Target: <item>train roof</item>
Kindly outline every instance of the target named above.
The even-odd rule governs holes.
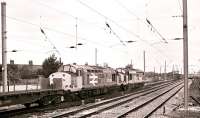
[[[62,65],[64,66],[59,70],[64,71],[69,71],[69,68],[77,70],[81,70],[90,71],[91,69],[91,71],[95,70],[93,71],[104,72],[109,72],[114,73],[116,71],[124,73],[126,72],[137,73],[143,73],[143,71],[138,69],[130,68],[118,68],[114,69],[110,67],[106,67],[91,65],[83,65],[71,64]]]
[[[132,73],[143,73],[143,71],[138,69],[130,68],[117,68],[116,71],[118,71],[119,73],[119,71],[123,73],[127,72]]]
[[[70,67],[76,69],[78,69],[83,70],[81,69],[86,70],[99,70],[104,71],[102,70],[107,71],[114,71],[114,69],[110,67],[94,66],[95,65],[82,65],[70,64],[66,64],[68,65],[63,65],[63,67],[62,67],[65,72],[65,67]]]

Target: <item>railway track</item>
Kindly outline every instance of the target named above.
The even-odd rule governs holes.
[[[92,105],[88,106],[78,109],[73,110],[60,113],[53,114],[49,114],[48,118],[49,117],[55,118],[66,117],[80,117],[82,118],[94,116],[97,117],[108,117],[106,113],[106,115],[104,114],[102,115],[103,112],[108,111],[114,108],[116,108],[123,105],[128,103],[128,104],[132,101],[139,100],[142,98],[140,97],[144,97],[157,91],[161,91],[164,86],[164,88],[169,86],[173,83],[169,83],[167,84],[163,84],[156,87],[154,87],[147,89],[141,91],[133,94],[121,97],[116,98],[106,101]],[[180,82],[178,82],[178,85],[180,85]],[[128,105],[125,105],[125,107],[128,106]],[[174,81],[173,85],[175,83]],[[122,109],[117,109],[120,110]],[[123,113],[122,116],[123,118]],[[117,110],[116,112],[118,112]],[[109,117],[111,117],[110,115]],[[114,117],[116,117],[115,115]]]
[[[70,111],[66,113],[67,112],[61,113],[62,114],[51,116],[54,117],[60,117],[72,115],[79,112],[100,106],[106,104],[111,103],[111,102],[120,100],[125,98],[130,101],[133,98],[127,98],[135,94],[137,94],[138,94],[138,96],[136,95],[135,98],[139,97],[139,96],[143,95],[148,94],[151,92],[158,90],[163,87],[165,86],[169,86],[171,84],[175,82],[173,81],[169,81],[165,83],[158,83],[158,86],[157,84],[153,86],[148,86],[144,89],[133,93],[118,97],[111,99],[106,100],[93,104],[86,105],[83,107],[79,109],[71,110]],[[38,112],[45,111],[45,109],[48,110],[50,109],[51,111],[51,108],[46,107],[42,107],[34,106],[34,107],[26,109],[26,108],[19,109],[8,111],[2,112],[4,111],[0,111],[0,116],[5,117],[13,116],[27,113]],[[60,108],[56,106],[52,109],[59,109]],[[146,90],[150,90],[150,91],[148,91]],[[149,89],[153,89],[151,90]]]
[[[117,116],[119,118],[127,117],[128,118],[136,118],[134,117],[143,118],[147,118],[151,116],[156,110],[162,106],[171,98],[175,95],[183,88],[183,84],[178,84],[177,86],[173,87],[168,90],[157,95],[149,99],[147,97],[147,100],[141,101],[139,104],[134,106],[134,107],[129,110],[128,110],[124,113]]]

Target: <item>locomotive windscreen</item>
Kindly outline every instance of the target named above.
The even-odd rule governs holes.
[[[63,69],[65,69],[62,71],[67,72],[71,72],[76,73],[76,68],[72,66],[68,65],[65,65]]]

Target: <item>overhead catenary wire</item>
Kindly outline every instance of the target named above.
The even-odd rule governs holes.
[[[76,16],[74,16],[71,14],[65,11],[60,11],[60,10],[50,6],[43,3],[39,2],[39,4],[49,8],[51,9],[55,9],[55,11],[64,15],[67,15],[73,18],[76,18]],[[127,32],[133,34],[131,35],[135,34],[133,35],[137,37],[142,40],[144,40],[140,38],[139,35],[136,34],[130,31],[129,31],[125,28],[117,23],[117,24],[118,28],[119,26],[124,30]],[[124,46],[123,42],[124,43],[119,37],[120,36],[116,35],[115,31],[113,34],[120,40],[120,44],[121,42]],[[107,19],[109,18],[97,11],[94,12],[98,12],[98,14]],[[141,20],[140,18],[135,15],[137,18]],[[81,21],[84,21],[82,18]],[[159,50],[157,49],[156,49],[157,51]],[[116,25],[116,22],[114,22],[115,23]],[[153,48],[155,49],[154,46]],[[163,51],[158,51],[161,52]],[[113,21],[112,19],[111,21]],[[108,26],[107,24],[106,26]],[[162,52],[161,54],[163,54]],[[79,19],[80,21],[80,18]]]
[[[7,18],[17,21],[23,23],[35,26],[40,27],[40,25],[32,23],[29,21],[27,21],[20,19],[8,16],[7,17]],[[44,28],[48,30],[49,30],[59,33],[70,36],[74,37],[74,35],[66,33],[67,32],[64,32],[54,29],[47,27],[42,27]],[[95,44],[97,44],[97,42],[92,41],[89,41]],[[88,41],[90,40],[85,39],[81,39],[84,40]],[[105,47],[105,46],[104,45],[104,47]]]
[[[167,41],[160,33],[153,25],[150,21],[150,20],[146,18],[147,23],[152,27],[155,32],[159,35],[164,42],[165,43],[169,43]]]
[[[55,11],[60,13],[64,15],[67,15],[75,19],[75,20],[80,20],[84,22],[87,22],[83,19],[79,18],[77,19],[77,17],[65,11],[61,11],[55,8],[41,2],[37,2],[37,3],[46,7],[50,9],[56,10]],[[112,30],[114,29],[111,29],[111,28],[108,24],[107,22],[106,25],[109,29],[110,27],[110,30],[113,34],[114,35],[118,38],[116,39],[119,39],[120,43],[122,43],[122,45],[126,46],[124,42],[123,42],[119,36],[120,35],[115,34],[117,33]],[[101,29],[103,29],[102,27]]]
[[[37,2],[33,1],[36,3],[43,6],[53,10],[56,11],[56,12],[61,14],[64,15],[71,17],[77,21],[79,21],[84,22],[88,24],[95,25],[95,26],[100,28],[101,29],[105,30],[105,28],[99,26],[98,27],[96,23],[92,23],[87,21],[86,20],[71,14],[65,11],[62,11],[54,7],[52,7],[49,5],[45,4],[41,2]],[[106,25],[110,30],[111,33],[112,31],[112,34],[116,36],[116,37],[120,42],[121,44],[122,42],[122,45],[126,46],[126,45],[123,40],[120,39],[122,38],[118,37],[120,36],[115,33],[117,32],[114,32],[108,24],[107,22]]]
[[[40,33],[41,31],[44,35],[44,31],[43,29],[46,29],[60,34],[66,35],[72,37],[76,37],[76,36],[77,35],[70,34],[59,30],[44,26],[43,28],[42,30],[41,27],[41,23],[40,25],[33,23],[29,22],[31,21],[24,20],[17,18],[9,16],[6,16],[7,18],[18,22],[30,25],[37,27],[39,27],[40,29]],[[87,39],[79,36],[77,36],[77,38],[81,39],[79,40],[84,40],[94,44],[97,44],[107,48],[111,48],[110,47],[103,44],[101,44],[98,42],[90,40]],[[45,36],[45,40],[47,41],[47,39],[48,39],[46,35],[43,36]]]
[[[41,45],[41,43],[38,43],[38,42],[32,42],[32,41],[26,39],[23,39],[23,37],[20,38],[15,38],[15,40],[12,40],[12,38],[10,37],[11,40],[10,41],[13,42],[16,41],[17,44],[19,41],[21,44],[24,44],[27,45],[27,44],[31,44],[31,46],[34,46],[34,47],[40,48],[42,50],[43,47],[44,47],[44,45]],[[15,48],[15,47],[12,47],[12,48]],[[21,47],[18,48],[21,49]],[[23,50],[25,50],[24,47]],[[39,47],[42,47],[42,48]],[[11,35],[10,35],[11,36]],[[29,47],[28,47],[29,48]]]
[[[132,11],[126,7],[123,3],[118,0],[116,0],[117,3],[130,14],[134,16],[139,20],[145,24],[147,23],[143,22],[143,20]]]
[[[40,29],[41,33],[45,36],[45,40],[49,40],[47,41],[52,45],[53,49],[55,49],[57,53],[61,56],[60,52],[59,52],[55,46],[51,41],[51,40],[48,39],[46,34],[42,28],[38,25],[27,21],[15,18],[14,17],[6,16],[8,18],[13,20],[18,21],[31,25],[35,26],[40,27]]]
[[[145,21],[143,20],[138,16],[131,10],[125,6],[122,2],[119,1],[121,0],[116,0],[119,5],[123,8],[129,13],[134,16],[140,21],[146,25],[149,26],[150,23],[151,25],[151,22],[149,20]],[[158,51],[162,56],[164,53],[162,51],[155,48],[154,48],[153,44],[155,43],[152,44],[148,44],[145,40],[144,42],[145,42],[151,47]],[[158,32],[156,28],[155,30],[155,27],[153,27],[150,29],[154,28],[155,31],[157,31],[158,34],[162,39],[162,41],[163,39],[165,43],[168,43],[166,39]],[[150,2],[150,0],[149,0],[147,4],[146,3],[146,8]],[[169,58],[168,57],[168,56],[165,55],[165,57]],[[160,43],[158,42],[157,42],[156,43]],[[169,60],[171,60],[170,58]]]
[[[160,36],[163,41],[164,39],[164,43],[167,43],[167,41],[160,33],[151,23],[150,21],[146,19],[147,23],[138,16],[132,11],[126,7],[123,3],[118,0],[116,0],[119,5],[123,8],[129,13],[134,16],[140,21],[146,25],[149,26],[149,25],[155,30],[153,31],[157,31],[155,32]]]
[[[111,33],[117,37],[117,38],[123,46],[127,46],[126,45],[122,39],[121,41],[121,37],[120,39],[119,35],[116,34],[111,27],[106,21],[105,23],[107,27],[108,29],[109,27],[110,33]]]
[[[17,53],[21,52],[25,53],[23,52],[38,53],[45,53],[49,51],[49,49],[45,49],[44,48],[42,49],[40,48],[45,46],[43,45],[44,46],[40,45],[41,43],[38,44],[38,43],[31,42],[36,40],[38,39],[32,40],[27,40],[27,38],[25,39],[24,40],[22,36],[18,36],[10,34],[9,35],[10,38],[8,39],[12,39],[9,41],[16,43],[20,42],[22,45],[26,45],[31,44],[31,46],[37,47],[33,49],[21,47],[20,48],[12,47],[9,49],[13,51],[14,50],[16,50]],[[51,51],[52,49],[53,48],[50,49]],[[14,37],[16,38],[11,38]],[[14,39],[16,40],[11,40]],[[28,39],[30,39],[29,37]]]
[[[107,20],[111,21],[111,22],[120,28],[127,32],[128,32],[136,37],[140,39],[139,35],[138,35],[133,32],[132,32],[121,25],[117,23],[117,22],[106,16],[101,13],[95,9],[83,2],[82,1],[84,0],[79,1],[81,0],[77,0],[78,2],[92,11],[96,13],[101,16]]]
[[[41,2],[37,2],[37,3],[46,7],[50,9],[52,9],[56,11],[57,12],[61,13],[61,14],[69,16],[75,19],[76,21],[79,20],[83,22],[87,22],[85,20],[77,17],[65,11],[61,11],[61,10],[55,8]],[[119,36],[120,35],[115,34],[117,33],[112,30],[114,29],[111,29],[111,28],[106,21],[106,25],[110,30],[113,34],[114,35],[118,38],[116,39],[120,39],[119,40],[122,44],[122,45],[126,46],[124,42],[123,42]],[[88,21],[87,23],[89,23]],[[101,29],[103,29],[102,27]]]
[[[114,24],[128,33],[136,37],[142,41],[149,46],[153,48],[158,51],[162,56],[163,54],[163,52],[162,51],[157,49],[149,44],[146,40],[142,39],[140,36],[129,30],[124,27],[116,22],[110,18],[104,15],[100,12],[90,6],[83,2],[83,0],[77,0],[78,2],[92,11],[96,13],[101,16],[107,20],[111,21],[113,24]],[[166,58],[170,58],[169,57],[165,55]]]
[[[183,12],[183,8],[182,7],[181,2],[182,1],[178,0],[178,3],[181,13]]]
[[[122,29],[128,33],[136,37],[142,41],[145,41],[143,42],[148,43],[140,37],[140,36],[129,30],[124,27],[116,22],[110,18],[104,15],[95,9],[83,2],[79,0],[77,0],[78,2],[86,7],[92,11],[96,13],[106,19],[110,21],[116,25],[120,28]]]
[[[99,12],[86,4],[78,0],[82,5],[86,6],[91,10],[95,11],[99,15],[105,18],[106,19],[107,19],[116,25],[132,35],[133,35],[141,40],[143,40],[145,42],[142,38],[138,37],[140,36],[128,30],[111,19]],[[65,11],[60,11],[60,10],[50,6],[43,3],[39,2],[39,4],[49,8],[51,9],[55,9],[55,11],[64,15],[67,15],[75,19],[76,19],[76,16],[73,15]],[[120,38],[113,30],[113,34],[119,39],[120,43],[125,46],[124,41],[120,39]],[[138,19],[142,21],[137,15],[135,15]],[[84,21],[84,19],[80,19],[79,17],[79,20]],[[107,24],[106,24],[107,27],[111,25]],[[149,45],[151,46],[150,43]],[[158,51],[161,52],[163,51]],[[157,48],[156,50],[158,50]],[[162,52],[161,54],[163,54]]]
[[[37,27],[39,27],[40,29],[41,26],[37,24],[30,22],[30,21],[17,18],[9,16],[6,16],[7,18],[21,23],[31,25]],[[60,31],[56,29],[44,26],[43,25],[43,29],[45,29],[55,32],[69,36],[74,37],[74,35],[64,32]]]
[[[83,22],[87,24],[91,24],[93,26],[100,27],[98,28],[105,29],[102,27],[98,26],[96,22],[91,22],[84,19],[71,14],[72,13],[66,12],[68,11],[63,11],[51,6],[46,4],[42,2],[40,1],[42,0],[38,1],[36,0],[32,2],[34,2],[34,3],[45,7],[53,11],[63,15],[66,16],[70,17],[74,19],[78,18],[79,23],[80,22]]]
[[[50,7],[52,6],[46,4],[42,2],[41,1],[41,0],[40,1],[37,0],[33,1],[33,2],[46,7],[52,9],[57,12],[61,13],[61,14],[69,16],[75,19],[76,19],[76,17],[69,13],[65,11],[62,11],[54,7]],[[37,2],[36,3],[36,1],[37,1]]]
[[[47,35],[41,27],[40,26],[40,30],[43,35],[44,35],[46,40],[48,40],[48,41],[51,45],[53,48],[54,50],[55,48],[55,50],[61,57],[61,54],[54,44],[47,36]]]
[[[6,16],[7,18],[15,21],[18,22],[29,25],[39,28],[42,27],[40,25],[33,23],[29,21],[13,17],[9,16]],[[45,29],[58,33],[64,35],[69,36],[74,38],[75,36],[75,35],[65,32],[52,28],[48,27],[45,26],[44,28],[44,26],[41,28]],[[93,44],[97,44],[103,47],[110,48],[110,47],[104,44],[102,44],[99,42],[98,42],[91,40],[87,39],[83,37],[78,36],[79,39],[85,41],[89,42]]]
[[[21,23],[26,24],[39,28],[42,26],[37,24],[36,24],[29,21],[17,18],[9,16],[6,16],[7,18]],[[45,29],[58,33],[64,35],[72,37],[75,37],[75,35],[65,32],[52,28],[44,26],[41,28]],[[80,37],[78,37],[82,40],[84,40],[89,41],[87,39]],[[98,42],[93,42],[96,43]]]
[[[107,20],[111,21],[111,22],[126,32],[130,34],[144,42],[146,41],[144,40],[140,37],[140,36],[133,32],[127,29],[121,25],[117,23],[117,22],[106,16],[101,13],[95,9],[83,2],[79,0],[77,0],[78,2],[92,11],[96,13],[101,16]]]
[[[43,27],[43,29],[45,29],[57,32],[58,33],[60,33],[66,35],[67,33],[54,29],[46,27]],[[74,38],[74,35],[70,35],[73,36]],[[28,22],[30,23],[29,20]],[[83,38],[82,40],[84,40]],[[87,40],[86,38],[85,40]],[[34,25],[34,24],[33,23],[33,25]],[[40,26],[39,25],[39,27],[40,27]],[[138,36],[139,36],[139,35],[138,34]],[[96,44],[97,44],[97,43],[96,42]]]
[[[56,8],[52,7],[49,5],[45,4],[41,2],[37,2],[33,1],[36,3],[43,6],[53,10],[63,15],[66,15],[71,17],[75,19],[78,17],[76,16],[75,16],[65,11],[62,11]],[[117,33],[113,31],[113,29],[111,29],[111,28],[108,24],[107,22],[106,25],[109,29],[110,27],[110,33],[112,31],[112,34],[116,36],[116,37],[120,42],[123,46],[127,46],[126,45],[123,40],[122,41],[119,35],[117,35]],[[93,25],[95,24],[93,23],[87,22],[86,20],[79,18],[78,20],[82,21],[83,22],[89,23]],[[99,28],[104,29],[102,27]]]

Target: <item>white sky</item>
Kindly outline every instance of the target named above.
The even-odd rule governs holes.
[[[109,64],[112,67],[121,67],[126,65],[132,61],[135,68],[143,69],[143,50],[146,50],[146,69],[153,71],[154,65],[158,73],[161,65],[164,69],[164,60],[167,60],[167,70],[171,72],[173,63],[175,69],[182,68],[182,40],[176,41],[170,40],[174,38],[182,38],[182,17],[175,18],[171,16],[182,15],[182,0],[79,0],[6,0],[7,4],[7,51],[15,49],[20,51],[13,53],[8,53],[8,63],[10,59],[14,59],[16,63],[28,63],[28,60],[33,60],[33,64],[41,64],[44,59],[53,53],[51,44],[46,40],[44,36],[40,31],[40,27],[43,28],[48,38],[57,48],[61,54],[62,61],[66,64],[75,62],[79,64],[85,64],[86,61],[90,64],[94,64],[95,60],[95,48],[98,48],[98,62],[101,66],[105,62]],[[200,32],[200,17],[199,10],[200,0],[188,0],[188,13],[189,35],[189,58],[190,72],[199,70],[200,56],[197,52],[200,52],[199,44]],[[162,39],[146,25],[146,18],[148,18],[153,25],[167,40],[168,44],[163,43]],[[111,33],[105,22],[107,22],[115,33],[124,41],[133,40],[137,42],[124,45],[122,45],[117,37]],[[78,28],[77,29],[78,42],[85,44],[77,49],[66,48],[76,44],[76,31],[75,27],[76,21],[75,17],[77,17]],[[86,5],[91,7],[91,9],[83,5],[80,1]],[[137,38],[138,35],[141,39]]]

